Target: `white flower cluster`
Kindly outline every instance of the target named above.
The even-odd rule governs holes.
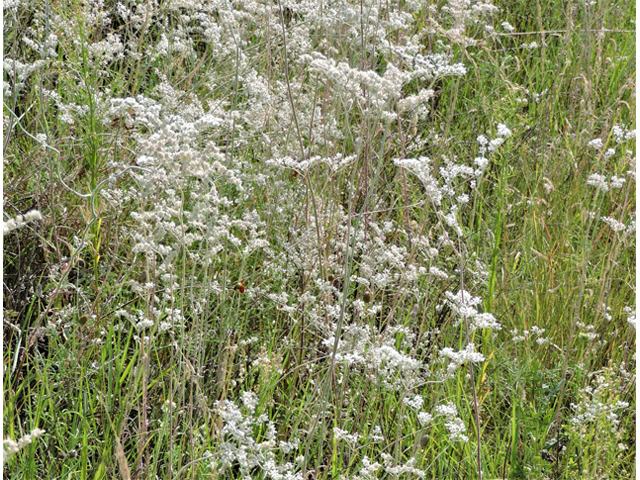
[[[596,377],[593,385],[585,387],[579,394],[579,402],[570,404],[574,412],[570,419],[571,429],[583,439],[594,438],[588,434],[596,429],[595,433],[598,437],[611,435],[617,438],[620,427],[620,419],[618,411],[627,409],[630,403],[619,400],[618,393],[621,388],[620,384],[621,378],[613,376],[613,369],[607,368]]]
[[[624,307],[624,312],[626,313],[627,317],[627,321],[635,330],[636,328],[636,311],[634,308],[628,307]]]
[[[424,398],[420,395],[416,395],[408,399],[407,397],[404,401],[406,405],[416,410],[420,410],[421,409],[424,402]]]
[[[458,415],[458,409],[451,401],[446,404],[436,406],[435,411],[438,416],[444,417],[445,421],[444,425],[449,434],[449,437],[452,442],[459,441],[466,443],[469,437],[464,434],[466,431],[466,426],[462,420]]]
[[[392,456],[386,453],[381,454],[383,464],[376,462],[372,462],[368,456],[362,457],[362,464],[356,475],[348,476],[349,480],[371,480],[380,477],[375,473],[381,469],[392,478],[399,478],[403,475],[407,475],[407,478],[414,476],[418,478],[425,478],[426,472],[422,470],[415,467],[417,460],[416,458],[410,458],[405,464],[398,464]],[[346,479],[346,477],[339,477],[342,479]]]
[[[417,417],[420,424],[423,427],[427,426],[433,419],[433,416],[426,412],[422,411],[418,413]]]
[[[461,290],[454,294],[450,291],[445,292],[445,296],[446,302],[453,312],[457,314],[461,320],[465,319],[469,322],[468,326],[471,331],[488,328],[499,330],[502,328],[493,315],[487,312],[479,313],[477,308],[482,305],[482,299],[473,295],[469,292],[465,290]]]
[[[384,441],[384,438],[382,430],[380,426],[379,425],[375,425],[371,432],[370,431],[369,438],[375,443],[376,443]]]
[[[425,192],[429,199],[437,206],[441,205],[442,194],[438,183],[431,173],[431,160],[427,157],[420,157],[416,159],[394,159],[395,164],[401,167],[406,168],[416,175],[423,185],[425,189]]]
[[[512,135],[511,131],[505,124],[498,124],[497,129],[497,137],[491,140],[490,140],[484,135],[480,135],[476,138],[479,145],[479,151],[480,155],[474,159],[474,163],[478,168],[474,173],[474,175],[479,177],[486,169],[489,163],[489,160],[486,156],[487,153],[495,152],[504,142],[508,138]]]
[[[636,130],[629,130],[624,126],[616,125],[612,127],[612,133],[617,144],[636,138]]]
[[[415,467],[416,462],[416,458],[411,458],[404,464],[397,464],[393,456],[386,453],[382,453],[382,457],[384,462],[384,470],[392,477],[398,477],[404,474],[413,475],[419,478],[425,478],[426,472]]]
[[[606,217],[601,217],[600,220],[607,224],[610,227],[613,232],[622,232],[627,230],[628,226],[621,222],[620,222],[613,218],[605,216]]]
[[[535,337],[537,345],[542,345],[550,342],[549,338],[543,336],[546,330],[535,325],[527,329],[523,330],[521,335],[517,329],[513,329],[511,332],[513,342],[521,342],[526,340],[531,337]]]
[[[242,397],[243,408],[236,405],[233,401],[215,402],[214,407],[223,422],[219,434],[223,440],[220,444],[218,455],[212,456],[212,468],[223,472],[232,465],[237,464],[243,478],[248,477],[252,469],[257,467],[264,471],[267,476],[273,479],[302,479],[302,475],[293,464],[288,462],[281,465],[276,464],[276,454],[279,450],[286,455],[294,453],[298,450],[299,440],[295,439],[289,442],[277,441],[275,425],[269,420],[265,414],[257,415],[256,409],[259,402],[254,392],[243,392]],[[258,442],[254,439],[257,426],[263,430],[262,441]]]
[[[453,374],[459,367],[467,362],[476,363],[485,362],[485,357],[480,353],[475,351],[475,347],[473,343],[471,343],[466,346],[464,350],[456,351],[450,347],[445,347],[439,351],[439,356],[450,359],[450,363],[447,367],[448,374]]]
[[[361,365],[366,368],[371,380],[391,391],[403,388],[411,388],[417,384],[422,377],[422,362],[396,349],[396,338],[395,331],[392,327],[382,336],[372,334],[370,326],[366,325],[344,325],[341,338],[337,345],[336,362],[345,362],[351,366]],[[329,336],[322,342],[327,348],[332,349],[335,343],[335,336]],[[414,398],[410,403],[418,401]]]
[[[599,138],[595,138],[587,143],[587,147],[588,146],[595,149],[600,149],[604,146],[603,141]]]
[[[42,429],[36,428],[26,435],[16,441],[6,437],[3,441],[3,451],[4,453],[2,457],[3,458],[2,463],[4,465],[10,457],[31,443],[46,432]]]
[[[368,456],[364,456],[362,460],[362,466],[361,466],[357,476],[352,478],[366,480],[378,478],[374,474],[383,466],[377,462],[372,463]]]
[[[490,26],[487,19],[500,10],[489,2],[462,0],[448,0],[445,5],[441,7],[442,14],[447,15],[451,18],[452,22],[450,28],[446,29],[440,25],[436,24],[435,28],[451,42],[464,46],[471,46],[477,44],[476,40],[466,35],[465,30],[465,25],[480,25],[485,27]],[[482,30],[486,31],[486,28]]]
[[[531,51],[537,49],[539,45],[538,44],[537,42],[533,41],[531,43],[527,44],[525,43],[521,44],[520,48]]]
[[[380,111],[388,110],[391,101],[400,98],[403,84],[410,80],[410,75],[397,69],[393,64],[389,64],[384,74],[380,75],[373,71],[353,68],[344,62],[336,62],[317,51],[310,54],[304,54],[300,56],[300,62],[308,67],[310,73],[325,77],[342,92],[367,107],[372,107]]]
[[[341,429],[337,427],[334,427],[333,432],[333,437],[335,441],[339,441],[343,440],[352,445],[355,446],[362,437],[359,433],[350,434],[345,430]]]
[[[505,21],[501,23],[502,28],[507,32],[509,33],[513,33],[515,30],[515,29],[509,22]]]
[[[19,215],[7,221],[3,221],[3,236],[8,234],[12,231],[16,230],[23,227],[27,224],[34,221],[42,220],[42,214],[36,210],[32,210],[23,215]]]
[[[624,186],[625,180],[624,178],[613,175],[608,182],[605,175],[594,173],[589,176],[587,180],[587,185],[596,187],[600,189],[601,191],[606,192],[610,189],[620,189]]]
[[[417,95],[410,95],[398,101],[398,108],[400,113],[413,112],[418,119],[425,119],[430,110],[424,105],[435,96],[435,92],[430,89],[421,89]]]

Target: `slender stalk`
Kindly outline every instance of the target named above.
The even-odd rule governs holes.
[[[476,458],[479,480],[482,480],[481,438],[479,410],[479,406],[476,389],[476,385],[473,367],[473,362],[468,362],[470,375],[471,387],[473,394],[473,401],[477,440]],[[463,247],[458,236],[458,250],[460,274],[461,296],[461,302],[464,306],[464,289],[465,285],[464,280],[464,270]],[[466,341],[468,345],[471,340],[469,333],[468,320],[465,314],[463,315],[465,330]]]

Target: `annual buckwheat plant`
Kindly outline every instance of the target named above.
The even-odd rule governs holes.
[[[3,266],[3,477],[15,479],[73,478],[298,480],[399,478],[438,479],[554,479],[633,478],[635,474],[635,200],[635,4],[631,2],[518,2],[467,0],[151,0],[13,1],[4,2],[3,113]]]

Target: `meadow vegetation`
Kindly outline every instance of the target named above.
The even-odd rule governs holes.
[[[635,477],[635,185],[635,1],[316,0],[6,0],[4,7],[3,200],[3,477],[9,479],[210,479],[618,479]]]

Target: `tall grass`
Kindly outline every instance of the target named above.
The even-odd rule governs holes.
[[[635,477],[635,6],[634,2],[445,2],[145,1],[17,1],[4,4],[4,280],[3,375],[4,474],[5,478],[268,478],[272,479],[463,478],[631,478]]]

